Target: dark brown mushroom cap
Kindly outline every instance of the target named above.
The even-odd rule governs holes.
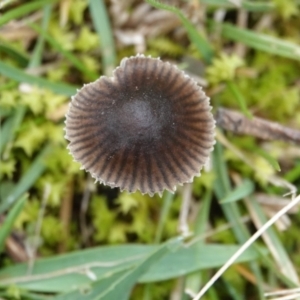
[[[161,193],[164,189],[175,191],[176,185],[192,181],[193,177],[200,175],[200,170],[206,162],[213,147],[214,141],[214,129],[215,123],[210,110],[209,100],[196,82],[186,75],[175,66],[167,62],[141,55],[137,55],[123,60],[111,78],[103,76],[96,81],[86,85],[73,97],[66,118],[66,137],[70,142],[68,147],[75,160],[81,163],[84,169],[89,172],[96,180],[112,187],[119,187],[130,192],[138,190],[148,194]]]

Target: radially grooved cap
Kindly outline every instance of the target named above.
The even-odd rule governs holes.
[[[177,185],[192,181],[195,176],[200,176],[200,171],[208,159],[215,143],[214,132],[215,122],[210,111],[209,99],[195,81],[174,65],[159,59],[139,55],[123,59],[120,66],[115,69],[112,77],[102,76],[94,82],[84,85],[72,98],[66,118],[65,137],[70,141],[68,148],[76,161],[98,181],[104,184],[132,192],[139,190],[143,193],[153,194],[157,193],[161,194],[164,190],[175,191]]]

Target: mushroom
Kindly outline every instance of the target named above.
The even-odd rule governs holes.
[[[102,76],[94,82],[84,85],[72,98],[66,118],[65,137],[70,141],[68,148],[76,161],[82,163],[82,168],[91,173],[92,177],[101,183],[132,192],[139,190],[144,194],[162,193],[165,189],[174,192],[177,185],[192,181],[195,176],[200,176],[200,171],[208,159],[214,144],[214,132],[215,122],[210,111],[209,99],[195,81],[174,65],[159,59],[139,55],[123,59],[120,66],[115,69],[112,77]]]

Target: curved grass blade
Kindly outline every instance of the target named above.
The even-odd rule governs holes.
[[[22,67],[26,67],[29,61],[27,54],[21,52],[13,47],[8,43],[6,43],[2,40],[1,39],[0,46],[0,52],[5,53],[9,56]]]
[[[3,149],[4,151],[6,145],[12,140],[13,140],[15,132],[19,127],[24,117],[26,111],[26,107],[22,106],[19,106],[15,111],[15,113],[6,120],[5,121],[0,130],[1,135],[0,142],[0,155],[2,155]]]
[[[245,179],[242,183],[233,190],[224,198],[219,202],[222,204],[238,201],[250,195],[254,192],[254,188],[255,188],[254,184],[251,180],[247,179]]]
[[[23,289],[41,292],[68,292],[71,286],[89,285],[93,280],[86,275],[86,270],[90,270],[97,278],[102,278],[113,272],[124,270],[139,264],[148,256],[157,250],[161,246],[147,245],[123,245],[119,246],[104,246],[96,248],[78,251],[72,253],[36,260],[32,275],[27,276],[27,264],[20,264],[0,270],[0,286],[4,287],[13,284]],[[140,278],[139,282],[152,282],[176,278],[196,271],[220,267],[239,249],[240,245],[227,245],[209,244],[199,245],[196,243],[189,247],[183,247],[176,251],[168,254],[150,268],[151,269]],[[248,249],[239,258],[236,262],[244,262],[254,260],[261,256],[253,249]],[[262,251],[265,255],[267,251]]]
[[[25,202],[27,198],[27,195],[25,195],[20,198],[9,212],[3,223],[0,228],[0,253],[3,251],[5,243],[6,238],[9,236],[11,229],[14,223],[14,222],[20,213],[24,206]]]
[[[223,150],[221,144],[217,141],[213,155],[213,163],[215,172],[217,175],[214,184],[214,191],[217,197],[220,201],[224,196],[229,194],[231,190],[231,186],[226,163],[225,164]],[[232,202],[221,206],[222,209],[228,221],[233,225],[232,229],[236,238],[239,242],[241,244],[245,243],[250,237],[250,233],[245,225],[240,221],[242,216],[240,209],[236,202]],[[264,292],[262,284],[263,278],[261,270],[257,262],[253,261],[250,264],[251,269],[255,276],[257,281],[258,299],[264,299]],[[259,253],[256,244],[249,248],[253,250],[257,253]]]
[[[44,162],[45,158],[49,153],[51,149],[50,146],[46,145],[35,159],[27,171],[22,177],[20,181],[17,184],[13,191],[4,199],[2,201],[0,205],[0,214],[2,213],[14,204],[20,196],[26,192],[35,182],[45,169],[45,164]]]
[[[200,35],[200,34],[193,25],[184,15],[180,10],[173,6],[167,5],[158,1],[154,0],[146,0],[146,2],[159,9],[163,9],[171,12],[177,15],[178,17],[181,21],[187,31],[189,37],[192,43],[196,46],[198,50],[202,55],[206,63],[210,63],[212,59],[213,55],[213,49],[203,36]]]
[[[281,170],[280,166],[277,160],[271,155],[266,151],[261,148],[255,148],[254,151],[255,152],[259,155],[263,157],[276,171],[280,172]]]
[[[264,34],[254,32],[246,29],[242,29],[232,25],[228,24],[221,25],[222,31],[222,35],[227,38],[235,41],[243,43],[248,46],[255,49],[264,51],[272,54],[281,56],[300,61],[300,47],[296,44],[277,38]]]
[[[39,35],[44,37],[47,42],[60,53],[64,56],[79,70],[86,75],[89,79],[93,81],[99,77],[97,73],[95,73],[92,71],[88,70],[84,64],[74,55],[70,52],[66,50],[63,49],[58,42],[47,33],[41,28],[38,26],[34,24],[30,24],[29,26],[39,33]]]
[[[77,290],[66,293],[53,298],[53,300],[93,300],[95,299],[109,287],[113,285],[116,281],[120,280],[128,270],[126,269],[124,270],[123,270],[111,273],[92,283],[91,285],[79,288]]]
[[[11,10],[2,15],[1,14],[0,22],[0,26],[1,26],[7,23],[12,20],[14,20],[25,15],[41,8],[45,6],[46,4],[53,3],[57,2],[57,0],[42,0],[38,1],[30,2],[29,3],[22,5],[19,6],[14,9]]]
[[[18,69],[14,67],[0,61],[0,74],[7,77],[15,80],[19,82],[25,82],[30,84],[33,85],[48,89],[56,93],[68,96],[71,96],[75,94],[76,90],[77,87],[65,84],[52,82],[48,80],[43,78],[30,75],[25,72]]]
[[[273,10],[275,7],[274,3],[255,1],[256,2],[250,1],[241,1],[239,5],[234,4],[234,2],[230,0],[200,0],[207,5],[225,8],[235,8],[237,9],[242,8],[248,11],[259,12],[267,12]]]
[[[41,64],[44,47],[44,36],[40,34],[38,38],[38,40],[36,44],[29,63],[28,68],[31,68],[39,66]],[[52,10],[52,5],[47,5],[43,8],[43,12],[42,27],[44,31],[48,28],[48,26],[51,16]]]
[[[163,197],[163,205],[161,211],[157,229],[155,236],[154,243],[158,244],[159,243],[160,243],[163,231],[164,226],[173,200],[174,196],[175,195],[171,193],[167,191],[166,191]]]
[[[284,179],[292,183],[293,182],[299,179],[300,177],[300,161],[297,161],[295,164],[294,168],[293,168],[284,175]]]
[[[102,51],[102,57],[104,69],[104,74],[111,74],[115,67],[116,59],[116,53],[114,41],[112,31],[109,20],[108,14],[103,0],[89,0],[89,7],[92,20],[94,27],[98,34],[101,40],[100,44]]]
[[[250,119],[254,117],[253,116],[247,107],[246,100],[236,84],[232,81],[227,81],[227,86],[239,105],[244,115]]]
[[[161,261],[161,258],[177,248],[178,248],[181,243],[182,238],[179,238],[168,242],[159,247],[157,250],[152,253],[132,270],[127,273],[122,277],[114,283],[104,292],[100,295],[93,299],[98,300],[109,300],[113,299],[128,300],[130,296],[131,291],[133,287],[144,273],[146,273],[153,265],[157,265],[157,263]]]

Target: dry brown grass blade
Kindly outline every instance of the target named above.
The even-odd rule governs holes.
[[[217,272],[215,274],[204,286],[201,290],[193,299],[194,300],[199,300],[208,290],[233,263],[247,248],[251,245],[271,226],[283,215],[287,213],[290,209],[297,205],[300,201],[300,195],[299,195],[295,198],[294,198],[281,210],[271,219],[269,220],[254,233],[239,249]]]

